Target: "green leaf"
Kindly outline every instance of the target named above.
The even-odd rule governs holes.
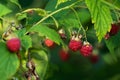
[[[112,36],[107,40],[105,40],[107,46],[110,52],[114,52],[115,48],[119,47],[120,44],[118,42],[120,41],[120,37],[118,36]]]
[[[44,78],[48,65],[48,56],[46,52],[42,50],[34,50],[30,52],[33,53],[31,55],[33,56],[33,60],[36,64],[36,70],[42,80]]]
[[[79,28],[80,26],[79,25],[79,21],[77,19],[73,18],[67,18],[60,20],[60,24],[63,25],[64,25],[69,28]]]
[[[19,38],[20,36],[20,38],[24,36],[26,32],[26,29],[24,27],[23,29],[17,30],[16,33],[18,36]]]
[[[111,28],[112,18],[111,16],[109,7],[105,5],[100,1],[102,0],[85,0],[87,6],[91,14],[92,19],[92,23],[94,23],[94,29],[96,30],[96,34],[98,38],[99,41],[101,41],[103,37],[104,37],[108,30],[109,32]]]
[[[9,52],[7,48],[6,49],[6,44],[2,42],[0,42],[0,56],[1,54],[0,63],[0,79],[2,80],[6,80],[12,77],[16,72],[19,66],[19,61],[17,55],[14,53]]]
[[[38,24],[40,25],[38,25],[31,27],[29,31],[27,32],[37,32],[44,36],[45,36],[52,40],[58,44],[62,43],[62,41],[59,35],[55,30],[48,27],[44,25]]]
[[[11,0],[9,1],[15,4],[21,9],[22,9],[20,4],[19,4],[18,0]]]
[[[20,13],[16,14],[18,20],[26,19],[27,17],[27,13]]]
[[[22,47],[23,47],[27,50],[32,47],[32,40],[30,36],[26,35],[25,36],[26,30],[24,27],[23,29],[16,31],[16,33],[21,40]]]
[[[20,39],[21,41],[22,47],[23,47],[27,50],[32,47],[32,40],[30,36],[24,34],[26,34],[26,29],[24,27],[23,29],[16,31],[16,33]]]
[[[27,50],[32,47],[32,40],[30,36],[24,35],[25,36],[21,37],[21,43],[23,47]]]
[[[0,19],[0,35],[3,34],[3,21],[4,20]]]
[[[10,9],[5,6],[1,4],[0,5],[0,17],[5,15],[13,11],[10,10]]]

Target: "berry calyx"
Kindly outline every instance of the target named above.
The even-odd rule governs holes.
[[[67,37],[65,33],[64,29],[60,29],[58,32],[60,36],[62,39],[66,39]]]
[[[7,40],[6,44],[9,51],[14,52],[18,52],[20,50],[21,44],[20,39],[18,38],[13,38],[9,40]]]
[[[82,40],[81,42],[80,37],[79,39],[77,35],[77,37],[73,36],[69,43],[69,49],[73,51],[78,51],[82,46]]]
[[[59,55],[61,60],[66,61],[69,59],[69,55],[68,51],[62,49],[61,51],[60,49]]]
[[[92,53],[93,49],[92,45],[88,42],[84,42],[83,46],[81,47],[80,52],[83,56],[88,56]]]
[[[54,42],[53,41],[49,39],[45,39],[45,41],[44,42],[47,47],[53,47],[54,46]]]

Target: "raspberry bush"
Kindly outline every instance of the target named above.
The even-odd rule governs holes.
[[[0,0],[0,36],[1,34],[0,41],[0,79],[3,80],[72,80],[76,79],[85,80],[97,80],[101,79],[106,80],[120,80],[119,73],[120,72],[119,65],[119,60],[120,56],[119,54],[120,46],[119,41],[120,43],[120,5],[119,0],[24,0]],[[111,73],[108,73],[110,69]]]

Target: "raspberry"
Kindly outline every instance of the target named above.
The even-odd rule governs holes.
[[[44,42],[47,47],[53,47],[54,46],[54,42],[53,41],[49,39],[45,39],[45,41]]]
[[[112,36],[113,36],[118,33],[118,32],[120,28],[117,24],[111,24],[111,29],[109,33],[108,31],[104,38],[107,39],[109,39],[111,35]]]
[[[88,56],[92,53],[93,49],[92,45],[88,42],[84,42],[84,45],[81,47],[80,52],[83,56]]]
[[[116,24],[112,24],[111,27],[112,25],[110,32],[108,33],[112,36],[118,33],[119,29],[119,26]]]
[[[20,39],[18,38],[13,38],[9,40],[6,42],[6,43],[8,50],[12,52],[18,52],[21,46]]]
[[[59,55],[61,59],[61,60],[66,61],[69,59],[69,53],[68,52],[64,50],[60,50]]]
[[[82,42],[78,37],[74,38],[74,36],[73,36],[69,43],[69,49],[73,50],[71,51],[76,51],[80,49],[82,46]]]
[[[93,63],[97,63],[99,59],[99,56],[94,54],[93,53],[90,57],[90,61]]]

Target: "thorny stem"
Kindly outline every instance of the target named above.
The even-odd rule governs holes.
[[[73,6],[77,3],[80,1],[78,1],[70,5],[59,9],[46,16],[44,17],[33,26],[35,26],[39,24],[51,16],[63,10],[68,9]]]
[[[71,8],[75,14],[75,15],[78,20],[80,27],[78,31],[78,34],[82,28],[83,31],[85,40],[87,41],[86,32],[86,31],[82,25],[79,18],[78,14],[75,9],[71,7]]]

